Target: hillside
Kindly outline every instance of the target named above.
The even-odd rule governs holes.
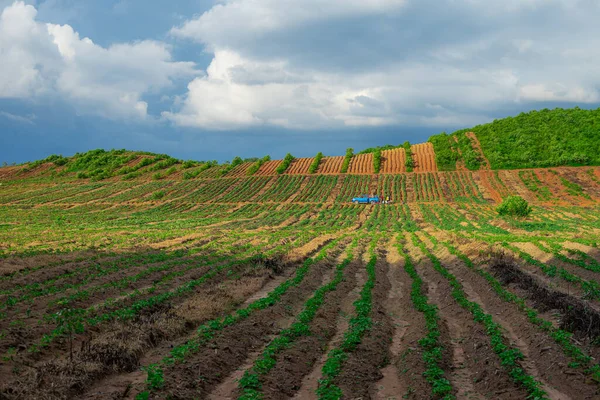
[[[449,135],[445,134],[434,136],[429,140],[434,146],[439,170],[455,170],[457,163],[461,163],[469,169],[474,170],[480,169],[488,159],[491,169],[507,169],[549,167],[565,165],[575,166],[588,165],[600,165],[600,110],[564,109],[557,108],[552,110],[533,111],[516,116],[497,120],[491,123],[457,131]],[[469,132],[473,132],[475,137],[469,136]]]
[[[251,176],[325,174],[395,174],[409,172],[516,169],[564,166],[591,166],[600,165],[600,110],[584,110],[577,108],[534,111],[498,120],[491,123],[457,131],[451,134],[444,133],[432,136],[427,143],[419,144],[388,145],[366,149],[356,153],[352,149],[348,149],[346,156],[325,156],[321,153],[314,157],[296,158],[289,153],[284,160],[272,160],[269,156],[244,160],[238,157],[225,164],[219,164],[215,161],[182,161],[167,155],[123,150],[94,150],[68,157],[53,155],[45,159],[27,163],[21,166],[0,168],[0,177],[17,179],[43,175],[54,179],[75,178],[84,180],[99,181],[112,178],[122,180],[180,178],[186,179]]]
[[[335,156],[235,159],[229,164],[177,160],[166,155],[120,150],[96,150],[67,158],[56,156],[24,165],[0,169],[0,399],[196,399],[315,399],[364,398],[597,399],[600,392],[600,175],[600,165],[492,170],[485,143],[486,128],[433,137],[431,142],[369,149]],[[500,215],[496,206],[512,194],[529,201],[531,215],[520,218]],[[368,192],[392,197],[392,204],[354,205],[350,197]]]

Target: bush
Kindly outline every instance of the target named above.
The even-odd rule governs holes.
[[[151,199],[156,200],[162,199],[165,195],[165,192],[163,191],[159,191],[152,194]]]
[[[271,159],[269,155],[268,155],[257,161],[251,166],[250,167],[247,172],[247,175],[250,176],[256,173],[264,163],[270,161]]]
[[[458,159],[458,152],[454,148],[453,144],[454,142],[453,137],[444,132],[440,134],[430,137],[429,141],[433,144],[437,166],[439,171],[452,171],[456,170],[456,162]]]
[[[320,162],[323,157],[323,156],[322,152],[318,152],[310,166],[308,172],[311,174],[315,174],[318,169]]]
[[[341,172],[342,173],[347,173],[347,171],[349,167],[350,162],[354,154],[354,150],[352,148],[348,148],[346,151],[346,154],[342,165]]]
[[[158,172],[154,174],[153,177],[154,180],[159,180],[163,178],[163,175],[159,172]]]
[[[405,150],[406,159],[405,164],[407,172],[412,172],[414,167],[414,162],[412,156],[412,152],[410,143],[406,140],[402,146]]]
[[[529,205],[526,200],[519,196],[510,196],[505,198],[501,204],[495,210],[502,216],[509,216],[525,218],[525,217],[529,216],[532,211],[532,209]]]
[[[278,174],[282,174],[287,170],[294,158],[290,153],[287,153],[282,163],[277,167],[276,171]]]
[[[373,154],[373,164],[375,174],[380,172],[381,162],[381,149],[377,149]]]

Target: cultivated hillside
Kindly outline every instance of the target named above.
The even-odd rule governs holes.
[[[128,181],[141,178],[154,180],[286,175],[385,174],[396,174],[410,172],[516,169],[564,166],[587,166],[600,165],[600,110],[585,110],[574,108],[536,111],[498,120],[491,123],[457,131],[449,135],[445,133],[431,137],[427,143],[394,145],[371,148],[355,153],[353,149],[347,149],[345,156],[325,156],[319,152],[315,157],[297,158],[288,153],[283,160],[272,160],[269,156],[244,160],[238,157],[222,165],[214,161],[182,161],[167,155],[123,150],[94,150],[68,157],[55,155],[19,166],[0,168],[0,179],[19,179],[44,176],[58,181],[72,179],[99,181],[108,179]]]
[[[303,158],[235,160],[227,164],[178,160],[165,155],[139,152],[95,150],[68,158],[57,156],[20,166],[0,168],[0,399],[266,399],[444,399],[599,399],[600,388],[600,166],[558,166],[530,169],[496,169],[498,156],[486,151],[486,135],[498,121],[484,128],[433,137],[431,142],[345,152],[344,156]],[[499,215],[496,204],[509,195],[520,195],[530,202],[528,218]],[[392,204],[359,205],[349,199],[366,191],[392,197]],[[494,127],[498,140],[508,140],[509,131]]]

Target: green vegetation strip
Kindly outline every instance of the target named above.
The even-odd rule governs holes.
[[[348,357],[348,353],[352,352],[361,342],[363,336],[371,330],[372,324],[371,312],[372,308],[372,291],[374,287],[376,279],[376,274],[375,267],[377,260],[374,250],[374,240],[370,251],[371,255],[366,267],[368,278],[361,291],[359,299],[354,302],[355,311],[355,315],[349,322],[349,329],[344,333],[344,338],[341,344],[330,352],[324,365],[322,371],[322,378],[319,382],[317,393],[318,399],[323,399],[327,400],[338,399],[342,398],[342,391],[334,382],[337,377],[340,373],[344,362]]]
[[[408,172],[412,172],[414,168],[414,161],[412,157],[412,152],[410,143],[407,141],[403,144],[403,148],[405,149],[405,154],[406,158],[405,159],[405,163],[406,171]]]
[[[311,174],[313,174],[317,172],[319,165],[323,157],[323,153],[322,152],[318,152],[311,164],[308,172]]]
[[[335,290],[340,282],[342,282],[345,268],[350,264],[353,259],[352,252],[357,243],[356,238],[348,249],[346,258],[336,268],[334,277],[331,282],[320,287],[309,300],[305,303],[303,311],[297,316],[295,321],[289,328],[285,329],[274,339],[269,343],[261,355],[254,363],[253,367],[245,372],[238,385],[242,392],[239,399],[246,400],[258,399],[262,398],[261,389],[261,377],[269,372],[277,363],[276,357],[278,353],[287,348],[292,346],[295,341],[301,337],[311,335],[310,324],[324,301],[327,293]]]
[[[341,171],[339,172],[343,173],[347,173],[349,166],[351,160],[354,154],[354,150],[352,148],[348,148],[346,151],[345,157],[342,164]]]
[[[423,359],[426,365],[425,378],[432,386],[432,393],[436,396],[447,400],[454,399],[452,385],[445,376],[444,372],[440,366],[442,359],[443,346],[440,340],[439,319],[438,310],[436,306],[428,303],[428,298],[423,292],[423,282],[416,270],[409,255],[403,251],[400,244],[398,248],[400,255],[404,257],[405,261],[404,268],[412,280],[411,293],[411,299],[415,308],[424,315],[427,331],[427,335],[418,342],[423,349]]]
[[[375,174],[380,172],[381,164],[381,149],[377,149],[373,154],[373,164]]]
[[[586,354],[577,346],[572,341],[572,333],[559,328],[555,328],[551,322],[539,317],[537,310],[527,306],[525,300],[504,288],[500,282],[495,277],[485,270],[476,267],[471,260],[457,249],[448,243],[442,242],[449,252],[458,258],[469,268],[484,278],[491,286],[496,293],[504,300],[515,304],[519,309],[525,313],[529,321],[541,330],[545,332],[562,348],[564,353],[574,360],[568,366],[572,368],[586,367],[584,372],[591,375],[596,382],[600,384],[600,366],[594,363],[594,359]],[[433,238],[434,244],[438,241]]]
[[[509,345],[503,336],[502,331],[502,327],[497,323],[493,321],[493,317],[483,311],[481,305],[468,299],[459,281],[441,263],[438,258],[433,255],[413,232],[412,237],[413,242],[432,262],[434,269],[447,279],[452,288],[452,295],[459,305],[467,310],[472,314],[475,321],[483,324],[490,339],[491,345],[494,351],[498,356],[502,365],[515,383],[523,387],[529,393],[529,398],[536,399],[548,399],[548,395],[541,387],[541,383],[537,381],[530,375],[526,373],[520,365],[519,361],[523,360],[524,356],[520,350]]]
[[[247,171],[247,176],[253,175],[257,172],[264,163],[270,161],[271,159],[269,155],[266,156],[258,160],[253,164],[251,165]]]
[[[293,157],[290,153],[287,153],[281,164],[275,169],[278,174],[282,174],[287,170],[294,159],[294,155]]]
[[[137,399],[147,399],[150,392],[161,388],[164,384],[164,372],[163,368],[184,361],[186,357],[199,351],[203,345],[213,339],[218,332],[226,328],[247,318],[255,312],[275,305],[290,288],[301,284],[307,274],[312,266],[326,257],[329,250],[338,244],[341,239],[338,239],[325,246],[315,258],[309,258],[297,269],[294,277],[285,281],[271,292],[265,297],[255,301],[247,306],[226,317],[212,320],[199,327],[194,338],[183,344],[172,349],[170,355],[166,357],[158,363],[150,365],[144,368],[148,375],[147,380],[148,391],[138,394]]]

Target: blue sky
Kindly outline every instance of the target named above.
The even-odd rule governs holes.
[[[341,156],[346,147],[362,148],[390,143],[423,142],[431,134],[463,128],[532,109],[577,106],[594,109],[600,106],[600,24],[600,2],[592,0],[183,0],[150,2],[139,0],[0,0],[0,161],[17,162],[38,159],[54,153],[66,155],[95,148],[122,148],[160,152],[187,159],[227,161],[237,155],[282,157],[288,151],[297,156],[313,156],[317,151]]]

